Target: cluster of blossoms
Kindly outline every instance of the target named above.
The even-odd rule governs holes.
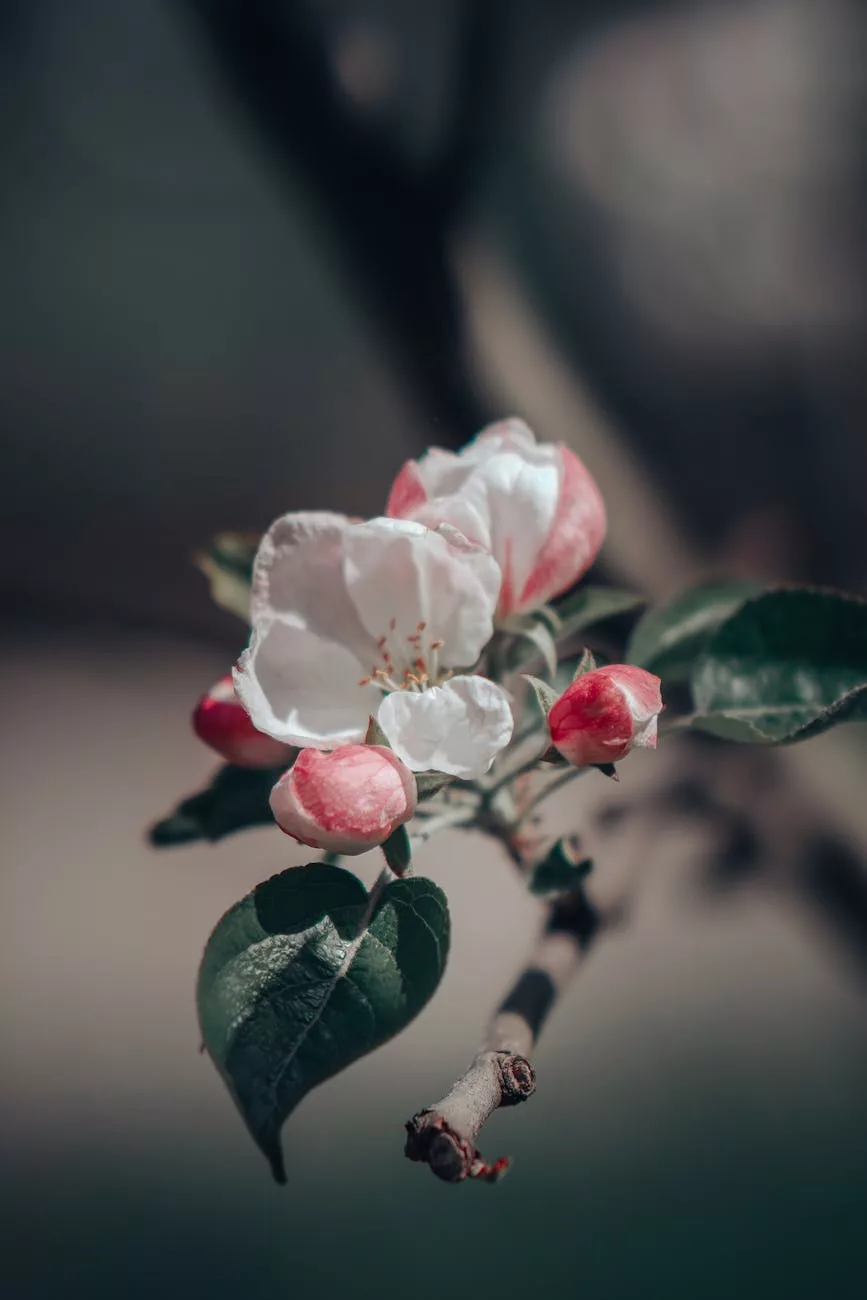
[[[273,789],[271,804],[278,825],[305,845],[355,854],[381,843],[416,812],[416,773],[434,772],[472,782],[483,776],[512,738],[514,723],[510,692],[486,675],[486,653],[497,629],[511,629],[578,581],[595,560],[605,535],[605,508],[596,484],[578,457],[562,445],[539,444],[525,423],[512,418],[490,426],[458,454],[435,449],[403,467],[391,488],[385,516],[362,522],[328,512],[296,512],[277,519],[261,542],[253,568],[250,641],[230,680],[224,678],[201,702],[193,719],[197,734],[233,764],[267,767],[288,763],[292,747],[303,751]],[[620,665],[588,672],[570,686],[548,715],[551,741],[568,762],[579,765],[613,762],[635,746],[655,746],[660,699],[658,680],[640,669]],[[364,744],[372,718],[388,744]]]

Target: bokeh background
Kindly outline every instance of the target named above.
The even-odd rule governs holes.
[[[602,875],[638,863],[643,887],[627,926],[597,949],[556,1011],[538,1052],[538,1096],[485,1129],[484,1153],[515,1155],[515,1172],[499,1187],[446,1187],[402,1159],[402,1120],[441,1093],[468,1060],[490,1009],[520,964],[538,915],[493,850],[472,838],[433,843],[418,864],[449,892],[455,947],[439,997],[398,1040],[308,1097],[286,1130],[289,1188],[274,1188],[198,1043],[192,988],[200,952],[213,922],[245,889],[297,858],[271,830],[160,855],[145,847],[144,829],[211,770],[186,721],[194,701],[239,649],[244,629],[211,605],[190,555],[220,528],[259,529],[284,509],[318,506],[376,514],[399,463],[431,442],[456,447],[487,419],[513,412],[580,452],[604,488],[612,523],[599,574],[659,597],[717,571],[866,587],[867,10],[859,0],[173,0],[5,0],[0,10],[0,269],[6,309],[0,317],[0,579],[3,623],[2,988],[0,1291],[11,1300],[171,1296],[524,1296],[534,1291],[597,1299],[863,1297],[867,1161],[867,811],[863,806],[864,742],[855,728],[762,763],[683,749],[630,759],[628,790],[585,793],[558,813],[583,819]]]

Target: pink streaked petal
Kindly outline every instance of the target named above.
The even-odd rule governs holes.
[[[624,694],[636,725],[642,727],[659,714],[663,707],[660,678],[644,669],[634,665],[622,664],[613,664],[597,670],[619,686]]]
[[[383,842],[398,826],[411,818],[415,810],[417,794],[414,776],[392,751],[380,746],[350,745],[329,753],[312,750],[303,750],[294,767],[272,792],[272,808],[282,828],[303,842],[349,854],[358,853]]]
[[[595,561],[604,540],[607,523],[604,502],[595,481],[577,455],[565,446],[559,446],[562,475],[557,509],[545,543],[539,550],[533,570],[522,589],[512,612],[522,612],[539,607],[577,582]]]
[[[385,511],[386,516],[394,518],[408,517],[426,502],[428,495],[423,484],[417,461],[409,460],[402,467],[392,484]]]

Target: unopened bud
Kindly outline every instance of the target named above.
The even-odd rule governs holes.
[[[193,729],[199,738],[228,762],[245,768],[264,768],[288,765],[294,752],[293,748],[258,731],[237,696],[231,675],[227,675],[214,684],[198,703],[192,717]]]
[[[577,678],[550,709],[548,721],[552,743],[567,761],[576,766],[611,764],[623,758],[632,748],[656,748],[658,716],[663,707],[659,678],[640,668],[630,665],[610,665],[587,673]]]
[[[294,766],[282,776],[272,790],[270,802],[275,819],[284,832],[309,847],[347,855],[360,854],[383,843],[400,826],[414,815],[417,798],[415,776],[389,748],[373,745],[347,745],[329,753],[309,748],[301,751]]]

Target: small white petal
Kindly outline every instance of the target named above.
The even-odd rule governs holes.
[[[328,749],[362,741],[370,715],[375,713],[382,695],[373,685],[359,686],[362,668],[352,652],[338,644],[281,620],[274,620],[255,629],[248,649],[241,655],[233,676],[237,692],[257,729],[274,738],[294,745]]]
[[[632,741],[633,746],[637,748],[656,748],[658,741],[658,717],[654,716],[641,727],[636,729]]]
[[[374,639],[385,638],[397,676],[413,668],[420,651],[413,640],[424,623],[421,653],[435,640],[443,641],[439,659],[440,665],[467,666],[475,662],[493,632],[493,614],[500,586],[500,570],[495,560],[484,550],[471,544],[456,531],[445,526],[435,531],[411,520],[379,518],[347,530],[343,541],[345,582],[364,628]]]
[[[513,729],[513,717],[507,693],[498,685],[480,676],[458,676],[439,687],[421,692],[399,691],[387,696],[380,706],[378,720],[394,751],[413,771],[436,770],[467,779],[475,779],[488,771],[497,753],[509,743]]]

